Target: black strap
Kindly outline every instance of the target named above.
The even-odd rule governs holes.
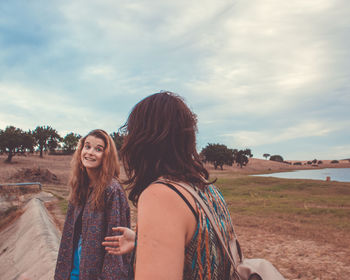
[[[175,191],[184,201],[190,209],[194,215],[196,219],[197,223],[199,219],[198,214],[187,199],[178,189],[171,184],[170,183],[166,183],[161,181],[157,181],[153,183],[157,183],[162,184],[167,186],[171,189]]]

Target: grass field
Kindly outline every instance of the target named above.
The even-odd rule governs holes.
[[[268,177],[257,177],[240,174],[233,174],[228,171],[211,171],[211,178],[217,178],[216,184],[222,192],[229,207],[233,222],[245,256],[251,258],[266,258],[279,268],[287,279],[343,279],[343,272],[350,273],[350,183],[332,182],[313,180],[284,179]]]
[[[350,230],[350,183],[332,182],[307,180],[285,179],[262,177],[245,176],[234,178],[228,176],[217,174],[218,179],[216,183],[220,188],[229,206],[230,211],[233,216],[245,216],[244,222],[238,222],[242,225],[249,226],[257,223],[261,225],[269,224],[269,228],[279,232],[292,234],[298,237],[309,238],[320,240],[328,240],[331,234],[347,234]],[[332,242],[337,242],[339,239],[333,239]],[[282,228],[282,223],[286,228]],[[341,243],[343,246],[344,239]]]

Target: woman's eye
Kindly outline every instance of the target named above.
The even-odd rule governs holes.
[[[87,144],[83,147],[85,147],[85,149],[90,149],[90,145]]]
[[[96,148],[97,153],[98,152],[102,152],[104,150],[101,148]]]

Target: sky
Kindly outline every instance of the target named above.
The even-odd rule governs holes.
[[[286,160],[335,159],[350,158],[350,0],[295,0],[291,1],[271,0],[176,0],[53,0],[48,2],[43,0],[1,0],[0,5],[0,130],[10,125],[26,130],[42,125],[50,125],[62,136],[74,132],[83,135],[96,128],[101,128],[110,133],[118,130],[125,122],[133,106],[146,96],[166,89],[179,94],[198,117],[197,147],[199,151],[209,143],[221,143],[233,149],[250,148],[255,158],[263,158],[264,153],[280,155]]]

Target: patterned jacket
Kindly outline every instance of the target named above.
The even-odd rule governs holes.
[[[105,194],[105,206],[104,210],[100,211],[93,210],[91,200],[87,200],[84,211],[82,206],[75,206],[69,203],[56,265],[55,275],[54,280],[69,280],[73,262],[74,246],[73,242],[75,229],[79,215],[83,211],[82,215],[82,247],[80,263],[80,279],[85,280],[90,280],[115,279],[120,280],[127,279],[129,264],[129,255],[118,256],[105,253],[105,248],[100,244],[104,241],[104,237],[114,235],[112,228],[117,226],[130,227],[130,209],[122,186],[114,179],[106,189]]]

